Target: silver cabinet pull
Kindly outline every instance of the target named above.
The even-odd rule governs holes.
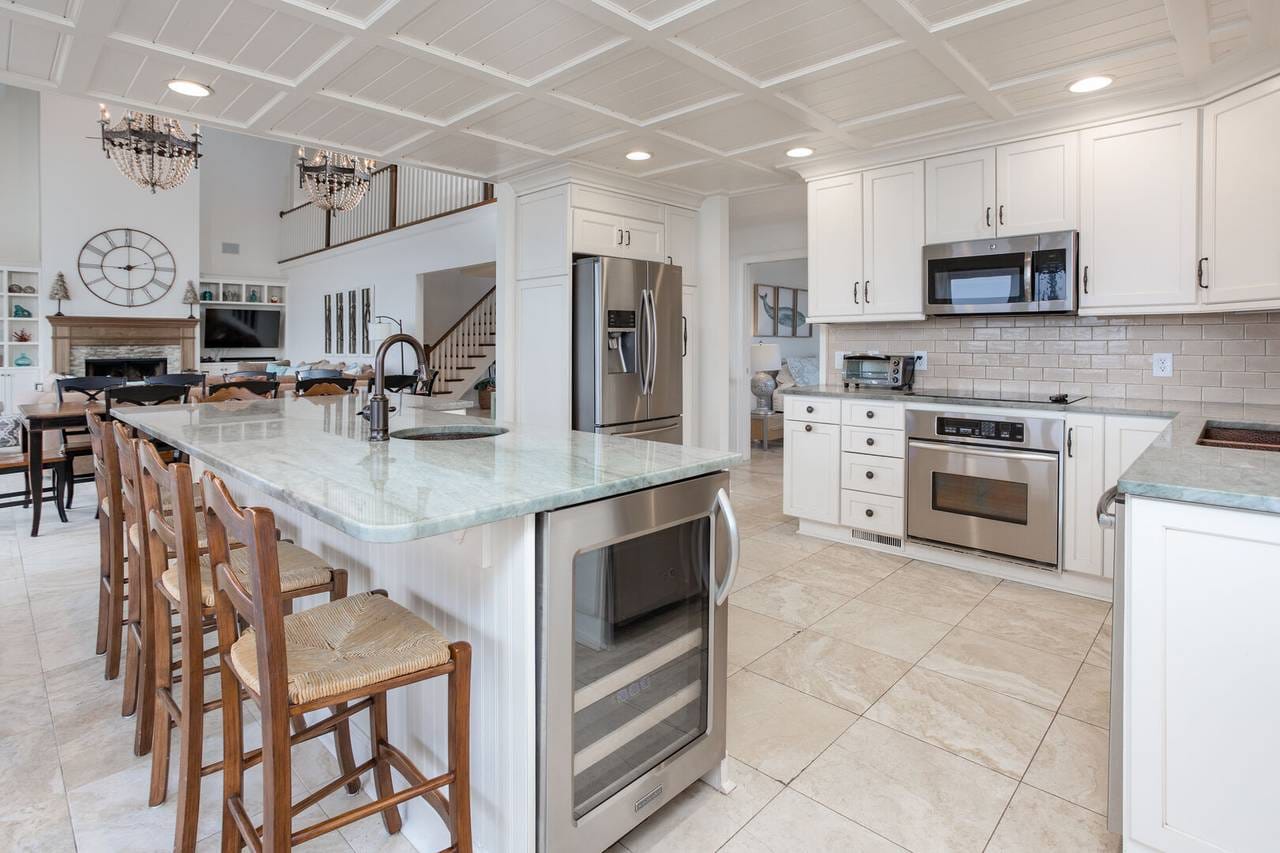
[[[1196,278],[1198,287],[1204,289],[1208,289],[1208,285],[1204,283],[1204,266],[1210,258],[1207,257],[1198,258],[1196,269]]]
[[[623,229],[619,228],[617,231],[616,245],[623,246]]]
[[[730,504],[727,492],[721,487],[717,492],[712,508],[712,529],[714,530],[714,516],[717,508],[723,513],[730,538],[729,568],[722,586],[717,590],[715,598],[717,607],[723,605],[731,592],[738,570],[740,547],[738,527],[735,515]],[[711,539],[711,564],[713,568],[716,558],[714,533]],[[711,575],[714,583],[714,567]]]

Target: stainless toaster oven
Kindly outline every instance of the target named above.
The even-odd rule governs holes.
[[[849,354],[844,356],[843,379],[845,387],[871,387],[910,390],[913,384],[916,361],[916,355]]]

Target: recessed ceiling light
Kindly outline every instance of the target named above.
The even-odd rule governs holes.
[[[1092,76],[1081,79],[1073,83],[1068,87],[1070,92],[1075,93],[1089,93],[1101,90],[1109,86],[1113,83],[1113,79],[1108,76],[1098,75],[1100,76]]]
[[[809,147],[801,146],[792,148],[786,151],[786,156],[793,158],[803,158],[811,156],[815,150]]]
[[[635,161],[645,161],[651,158],[651,153],[643,150],[637,150],[629,152],[625,155],[628,160]]]
[[[200,98],[207,97],[214,93],[210,87],[195,81],[182,79],[174,79],[168,81],[167,85],[170,90],[178,94],[187,96]]]

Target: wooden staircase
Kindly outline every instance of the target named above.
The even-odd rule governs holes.
[[[475,383],[485,376],[495,361],[496,353],[496,287],[491,289],[430,347],[427,359],[428,366],[438,372],[432,395],[450,399],[460,399],[470,392]]]

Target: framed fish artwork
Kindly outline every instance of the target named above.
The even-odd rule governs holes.
[[[776,288],[769,285],[756,284],[754,288],[755,292],[754,309],[754,328],[753,337],[768,337],[776,335]]]
[[[807,319],[807,290],[772,285],[756,284],[754,288],[754,328],[753,337],[812,337],[812,328]]]

